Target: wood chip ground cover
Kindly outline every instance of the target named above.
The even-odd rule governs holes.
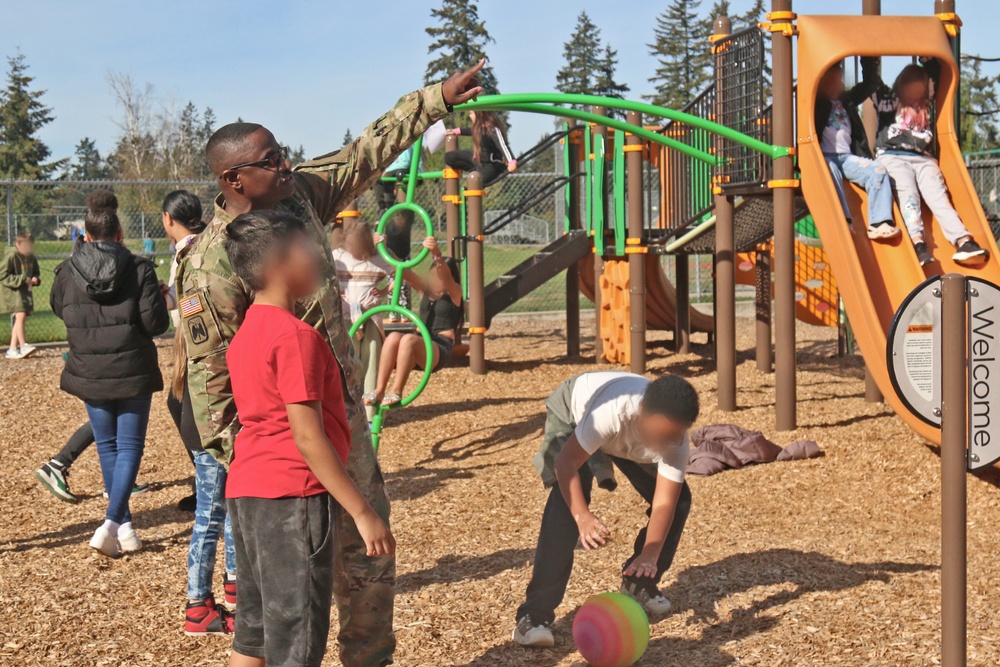
[[[667,334],[651,333],[650,371],[683,373],[702,390],[703,424],[731,422],[762,431],[781,445],[804,438],[817,440],[827,455],[818,460],[751,467],[691,481],[695,503],[676,561],[662,584],[675,612],[653,623],[650,649],[640,665],[662,667],[931,665],[939,662],[939,457],[884,406],[864,402],[861,361],[836,359],[834,331],[799,325],[799,430],[780,434],[773,429],[774,377],[755,370],[751,320],[740,320],[739,412],[729,415],[715,410],[715,380],[708,345],[696,344],[696,355],[672,355]],[[644,518],[638,496],[625,486],[613,493],[595,490],[594,507],[615,533],[608,549],[578,555],[574,575],[555,628],[559,644],[550,651],[526,651],[510,643],[513,616],[527,582],[545,493],[530,463],[542,428],[544,397],[567,376],[595,368],[591,358],[567,361],[560,321],[530,320],[497,324],[486,339],[491,373],[473,377],[464,363],[438,374],[415,406],[389,416],[380,456],[393,502],[393,527],[398,540],[397,665],[407,666],[582,666],[569,635],[572,613],[589,595],[617,588],[616,572]],[[140,554],[112,561],[93,553],[86,545],[104,510],[96,451],[87,451],[72,471],[71,488],[83,498],[79,505],[60,503],[39,487],[31,475],[86,418],[81,403],[58,390],[61,350],[52,350],[20,363],[0,363],[3,473],[0,477],[0,665],[222,665],[229,654],[227,638],[186,638],[182,632],[187,547],[192,515],[175,510],[176,501],[190,492],[191,468],[165,408],[165,395],[156,395],[140,478],[153,489],[134,500],[135,523],[147,546]],[[969,665],[1000,663],[1000,621],[993,586],[1000,578],[995,536],[1000,533],[998,474],[969,477]],[[164,344],[160,355],[166,374],[170,349]],[[339,665],[332,640],[327,664]],[[584,354],[592,354],[592,340],[584,340]]]

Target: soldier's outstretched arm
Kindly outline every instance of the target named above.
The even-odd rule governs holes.
[[[217,266],[211,270],[204,263],[213,261],[213,248],[206,255],[197,259],[202,263],[202,268],[192,268],[186,261],[179,281],[180,289],[179,308],[182,318],[180,327],[185,338],[188,376],[187,380],[195,422],[198,428],[202,446],[227,468],[232,457],[234,440],[240,429],[226,357],[229,344],[243,320],[249,304],[247,292],[234,276],[232,280],[224,276],[232,275],[224,252],[214,258],[216,262],[225,262],[225,267]]]
[[[398,155],[408,148],[435,122],[450,113],[453,106],[473,99],[483,92],[474,76],[486,63],[482,60],[469,70],[455,73],[445,81],[410,93],[401,98],[393,109],[381,116],[369,126],[348,146],[296,166],[297,171],[319,175],[323,180],[308,178],[303,180],[309,191],[313,205],[323,222],[331,222],[337,213],[368,188],[395,159]]]

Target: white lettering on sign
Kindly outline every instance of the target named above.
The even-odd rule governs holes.
[[[974,469],[988,465],[1000,457],[1000,416],[995,413],[993,404],[1000,400],[1000,368],[997,363],[1000,338],[1000,289],[982,281],[970,279],[968,322],[968,380],[969,430],[969,468]]]

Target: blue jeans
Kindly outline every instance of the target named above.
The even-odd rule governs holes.
[[[205,600],[212,597],[212,584],[219,536],[224,536],[225,570],[230,573],[236,573],[236,557],[231,524],[227,512],[225,494],[227,471],[213,456],[204,451],[192,452],[195,471],[196,510],[188,557],[188,598],[192,600]]]
[[[135,482],[143,453],[151,402],[151,394],[129,399],[89,402],[85,404],[94,433],[105,489],[109,497],[106,519],[119,524],[131,521],[129,501]]]
[[[890,179],[886,168],[879,162],[851,154],[838,154],[824,153],[829,168],[846,217],[850,221],[851,215],[843,182],[845,178],[855,184],[864,187],[868,197],[868,225],[893,221],[893,199]]]

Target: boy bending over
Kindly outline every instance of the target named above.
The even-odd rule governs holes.
[[[623,372],[592,372],[579,375],[563,383],[546,401],[547,415],[542,446],[534,461],[546,485],[553,487],[544,510],[532,576],[525,601],[518,610],[514,640],[523,646],[548,647],[555,643],[550,627],[567,588],[578,538],[587,551],[604,545],[611,532],[589,509],[590,495],[594,476],[587,461],[599,450],[617,467],[648,504],[648,525],[637,534],[632,555],[623,564],[621,592],[634,598],[652,615],[668,612],[671,603],[659,593],[658,584],[673,560],[691,505],[690,489],[683,480],[689,453],[687,432],[698,416],[699,402],[695,389],[679,376],[667,375],[651,381],[642,376]]]
[[[333,589],[335,502],[352,515],[370,556],[393,555],[396,546],[388,527],[359,492],[344,468],[351,442],[338,363],[323,335],[294,315],[296,301],[316,292],[321,282],[319,250],[311,242],[300,219],[279,211],[257,211],[239,215],[226,229],[225,249],[234,272],[256,295],[227,352],[233,395],[243,425],[235,440],[226,491],[236,547],[238,599],[231,667],[320,666],[328,640]]]

